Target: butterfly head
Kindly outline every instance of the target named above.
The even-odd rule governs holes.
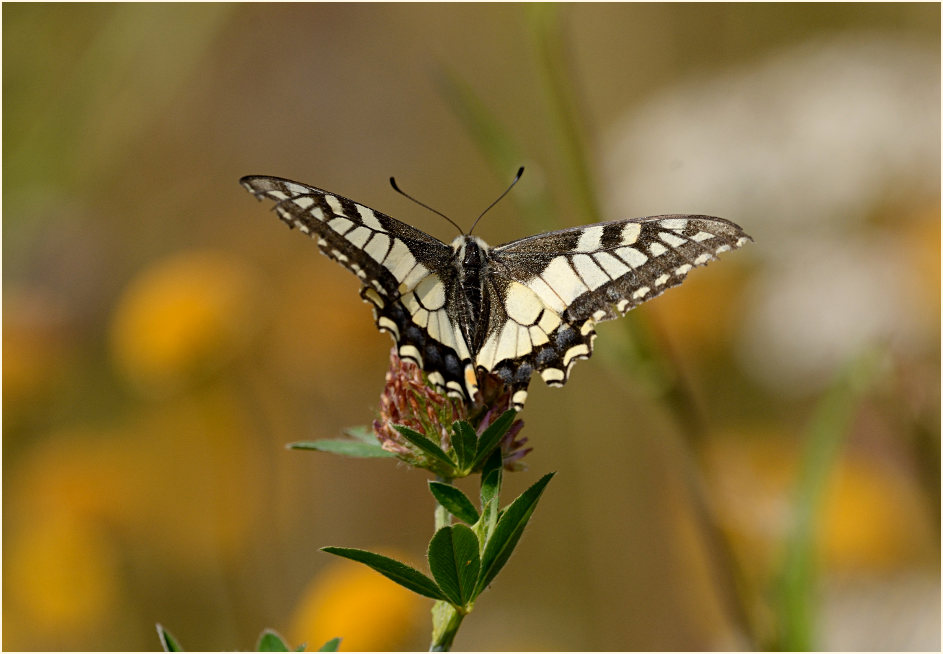
[[[455,238],[449,245],[461,261],[472,252],[480,253],[490,251],[490,246],[480,237],[465,234]]]

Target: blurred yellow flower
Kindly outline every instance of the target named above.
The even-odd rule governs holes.
[[[8,502],[5,506],[9,515],[26,530],[31,530],[31,523],[44,521],[46,515],[66,511],[77,520],[89,521],[113,519],[116,505],[126,501],[133,486],[131,479],[124,483],[125,471],[134,470],[135,466],[123,453],[120,441],[110,441],[109,434],[91,428],[73,427],[43,435],[41,442],[19,459],[15,468],[7,472],[5,492]]]
[[[882,570],[894,570],[910,563],[923,552],[929,554],[930,535],[921,501],[915,489],[899,472],[860,457],[851,456],[844,459],[836,469],[823,508],[819,545],[827,567],[835,571]]]
[[[898,470],[852,451],[844,453],[833,471],[817,520],[820,528],[816,542],[828,572],[867,570],[875,571],[911,565],[928,548],[929,532],[916,489]],[[777,564],[781,546],[791,523],[801,445],[784,433],[757,428],[754,434],[732,434],[711,440],[707,463],[717,496],[720,518],[741,551],[741,560],[753,562],[747,568],[761,576]]]
[[[267,498],[260,495],[270,463],[265,454],[265,444],[249,428],[250,418],[235,397],[225,391],[210,389],[195,395],[184,396],[105,428],[71,428],[50,433],[24,457],[5,482],[7,515],[26,531],[55,511],[66,511],[80,522],[120,530],[123,538],[178,569],[195,570],[237,557],[248,543],[249,534]]]
[[[734,328],[739,318],[736,308],[738,297],[746,277],[742,269],[726,260],[724,264],[705,270],[694,270],[682,287],[670,290],[643,309],[656,324],[668,336],[671,347],[691,358],[702,358],[725,346],[733,337]]]
[[[104,427],[69,427],[43,434],[27,451],[18,451],[14,467],[4,471],[4,616],[14,628],[3,633],[5,649],[71,649],[81,642],[103,643],[108,620],[134,620],[133,612],[152,599],[139,587],[131,598],[124,579],[139,580],[154,576],[187,579],[188,586],[197,589],[216,583],[219,567],[232,565],[252,544],[253,532],[265,504],[273,500],[264,493],[272,460],[264,452],[265,442],[250,429],[250,414],[229,388],[210,387],[163,402]]]
[[[258,304],[256,280],[243,262],[225,253],[209,251],[196,251],[179,254],[158,262],[130,282],[119,299],[113,315],[110,333],[111,352],[118,367],[138,388],[162,394],[176,390],[201,373],[215,369],[242,350],[257,326]]]
[[[293,615],[290,633],[294,643],[306,642],[310,649],[315,649],[331,638],[342,637],[341,649],[347,651],[382,651],[410,649],[421,624],[422,615],[431,607],[431,602],[420,597],[364,566],[353,562],[337,560],[331,563],[309,583]],[[401,554],[386,552],[389,556],[405,561]]]
[[[938,344],[940,324],[941,292],[941,218],[939,205],[932,205],[918,212],[908,220],[900,220],[895,216],[896,224],[900,225],[904,248],[910,255],[907,259],[907,263],[913,272],[917,298],[913,306],[918,318],[930,333],[930,346]]]
[[[115,607],[120,591],[118,560],[112,541],[92,524],[71,512],[67,506],[55,511],[45,513],[40,520],[30,522],[4,540],[4,604],[9,605],[18,622],[30,627],[17,630],[30,637],[28,642],[13,642],[4,637],[4,649],[35,648],[68,648],[80,638],[100,630]]]

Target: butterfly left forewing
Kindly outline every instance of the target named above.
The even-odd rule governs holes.
[[[426,371],[432,383],[454,395],[473,396],[476,386],[471,356],[460,329],[451,318],[456,295],[452,248],[431,236],[391,217],[342,196],[291,180],[267,176],[247,176],[240,181],[254,196],[274,201],[276,214],[287,224],[315,238],[321,251],[355,274],[362,283],[361,297],[373,306],[377,327],[393,336],[400,356],[415,362]]]
[[[596,322],[616,318],[643,302],[682,282],[690,270],[714,260],[717,254],[742,246],[749,238],[735,223],[715,217],[694,215],[666,215],[585,226],[529,237],[494,248],[490,254],[492,299],[502,302],[503,310],[492,313],[488,336],[477,357],[478,365],[503,377],[515,386],[520,405],[526,397],[526,380],[535,371],[550,385],[564,385],[574,361],[591,356]]]

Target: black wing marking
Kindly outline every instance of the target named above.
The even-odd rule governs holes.
[[[503,377],[522,393],[532,372],[539,372],[548,385],[564,385],[574,361],[592,355],[596,322],[618,318],[639,304],[661,294],[665,290],[682,282],[690,270],[716,259],[719,253],[741,247],[749,238],[738,225],[724,219],[698,215],[667,215],[609,222],[558,231],[517,240],[490,250],[492,299],[505,310],[493,311],[485,343],[476,356],[476,364]],[[527,396],[514,394],[522,402]]]
[[[456,300],[456,269],[452,263],[453,249],[431,236],[391,217],[339,195],[287,179],[267,176],[246,176],[239,182],[259,199],[266,198],[276,202],[274,209],[282,221],[316,239],[322,252],[356,274],[362,283],[361,297],[373,306],[377,327],[393,336],[400,356],[414,361],[427,372],[432,383],[454,395],[473,396],[477,387],[471,357],[461,331],[452,321],[450,309]]]

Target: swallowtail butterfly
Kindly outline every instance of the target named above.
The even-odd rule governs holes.
[[[254,196],[274,201],[278,218],[315,239],[322,252],[356,274],[362,284],[360,295],[373,306],[377,328],[391,334],[401,357],[414,361],[426,372],[431,384],[453,396],[474,399],[481,370],[493,373],[511,386],[513,407],[522,409],[531,375],[538,373],[549,386],[565,384],[574,361],[591,356],[597,322],[613,319],[683,281],[689,270],[715,260],[717,254],[742,246],[750,237],[737,225],[725,219],[701,215],[664,215],[600,223],[535,235],[492,248],[478,237],[465,233],[448,244],[391,217],[339,195],[301,183],[270,176],[246,176],[239,181]]]

